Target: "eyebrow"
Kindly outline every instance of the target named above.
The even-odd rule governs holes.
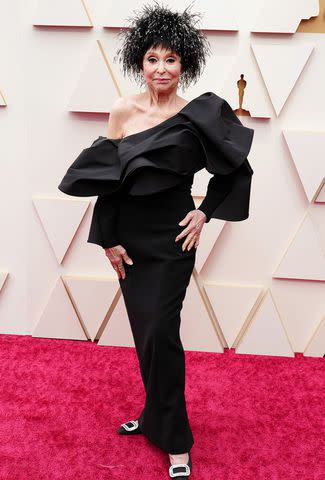
[[[152,54],[155,55],[159,55],[155,52],[150,50],[150,51],[147,52],[146,55]],[[171,54],[166,54],[166,56],[176,56],[176,53],[169,53]]]

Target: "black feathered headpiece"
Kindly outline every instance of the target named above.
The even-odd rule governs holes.
[[[132,74],[138,84],[143,85],[144,79],[141,73],[143,58],[148,49],[160,45],[171,50],[181,57],[182,71],[179,84],[183,88],[187,88],[192,82],[196,83],[206,63],[206,55],[211,53],[209,42],[204,33],[195,27],[202,15],[198,13],[188,13],[190,5],[181,13],[172,11],[154,0],[154,5],[144,4],[142,11],[138,12],[132,17],[127,17],[131,24],[125,29],[120,29],[117,35],[123,39],[122,47],[117,50],[114,60],[118,59],[122,64],[123,74]]]

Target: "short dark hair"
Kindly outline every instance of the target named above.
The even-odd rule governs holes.
[[[121,63],[124,76],[128,73],[135,78],[136,82],[142,84],[143,80],[140,70],[143,64],[143,58],[148,49],[160,45],[180,55],[182,66],[182,73],[179,84],[186,89],[192,82],[196,83],[206,63],[206,55],[211,54],[210,45],[207,38],[203,32],[195,27],[201,17],[201,13],[188,13],[189,6],[181,13],[172,11],[154,0],[154,5],[144,4],[141,11],[136,13],[133,17],[128,17],[130,24],[127,29],[120,29],[117,36],[122,38],[122,46],[118,49],[114,59]]]

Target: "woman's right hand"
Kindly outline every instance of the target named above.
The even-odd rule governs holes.
[[[105,254],[108,258],[111,264],[116,271],[118,275],[118,279],[122,277],[124,280],[125,276],[125,270],[123,260],[129,265],[133,265],[133,261],[128,255],[125,249],[121,244],[116,246],[107,248],[104,248]]]

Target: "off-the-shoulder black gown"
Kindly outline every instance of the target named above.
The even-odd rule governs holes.
[[[84,149],[68,169],[58,188],[64,193],[74,196],[98,196],[93,213],[88,240],[105,248],[122,244],[133,261],[133,265],[124,264],[127,277],[119,279],[137,352],[141,374],[146,393],[146,401],[139,418],[139,426],[148,439],[165,451],[174,454],[188,452],[194,441],[187,414],[185,396],[185,357],[180,335],[180,313],[195,261],[196,249],[182,251],[183,238],[175,243],[175,238],[185,227],[178,224],[195,205],[191,193],[194,174],[204,168],[213,175],[210,179],[205,197],[199,207],[207,216],[206,223],[212,218],[235,221],[248,219],[251,183],[253,171],[247,158],[255,131],[243,125],[234,113],[227,101],[212,92],[206,92],[193,99],[175,115],[153,127],[120,139],[112,139],[100,136],[89,147]]]

